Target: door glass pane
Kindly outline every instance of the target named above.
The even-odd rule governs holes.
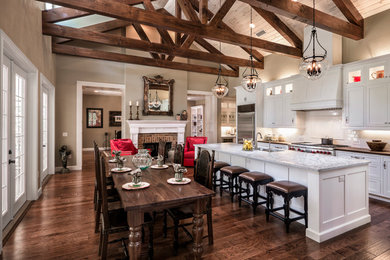
[[[25,140],[25,79],[17,73],[15,75],[15,119],[14,117],[15,123],[15,182],[15,202],[25,193],[25,171],[24,167],[25,157],[25,146],[24,148]]]
[[[3,65],[2,70],[3,75],[2,100],[2,130],[1,141],[2,147],[1,170],[2,176],[1,180],[2,194],[2,215],[4,215],[8,210],[8,151],[9,144],[8,139],[8,118],[9,120],[8,111],[8,103],[9,91],[8,93],[9,85],[9,68],[5,65]]]
[[[42,151],[42,170],[46,172],[48,159],[47,156],[48,133],[48,96],[46,92],[43,92],[42,103]]]

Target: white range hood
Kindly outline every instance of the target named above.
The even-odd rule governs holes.
[[[294,85],[294,89],[291,106],[291,109],[297,111],[332,109],[341,109],[343,105],[343,98],[342,94],[343,82],[343,66],[341,65],[342,49],[342,45],[341,36],[336,35],[326,31],[317,28],[318,37],[320,42],[328,52],[327,58],[330,65],[330,67],[326,73],[319,80],[312,80],[301,77],[296,80]],[[305,34],[304,45],[306,48],[311,32],[311,26],[307,26],[305,29]]]

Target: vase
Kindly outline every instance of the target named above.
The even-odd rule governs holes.
[[[137,154],[133,156],[132,161],[134,165],[142,170],[144,170],[151,166],[152,162],[152,158],[147,149],[139,149]]]

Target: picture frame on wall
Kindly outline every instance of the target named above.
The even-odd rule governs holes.
[[[101,108],[87,108],[86,111],[87,121],[86,119],[87,124],[86,128],[103,128],[103,109]]]
[[[122,115],[121,111],[109,111],[109,126],[112,127],[121,127],[122,121]]]

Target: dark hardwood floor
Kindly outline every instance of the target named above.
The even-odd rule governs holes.
[[[370,210],[373,222],[329,241],[319,244],[305,237],[304,232],[304,226],[298,223],[292,223],[290,234],[285,234],[283,223],[271,217],[269,224],[265,220],[264,209],[259,208],[255,216],[246,204],[240,209],[237,202],[230,203],[229,195],[225,194],[222,198],[218,195],[213,199],[214,246],[208,246],[204,239],[205,248],[204,259],[390,259],[390,204],[370,199]],[[61,175],[57,174],[50,179],[40,199],[34,203],[29,211],[6,243],[3,249],[3,259],[98,259],[98,246],[99,236],[94,233],[93,186],[94,188],[93,153],[84,153],[84,170]],[[155,229],[155,259],[191,259],[189,254],[192,244],[185,242],[190,240],[183,232],[179,232],[181,236],[180,241],[184,244],[177,257],[173,257],[172,244],[173,230],[169,230],[168,237],[164,239],[162,235],[162,218],[159,216]],[[123,256],[121,247],[119,243],[109,245],[108,253],[111,259],[119,259]]]

